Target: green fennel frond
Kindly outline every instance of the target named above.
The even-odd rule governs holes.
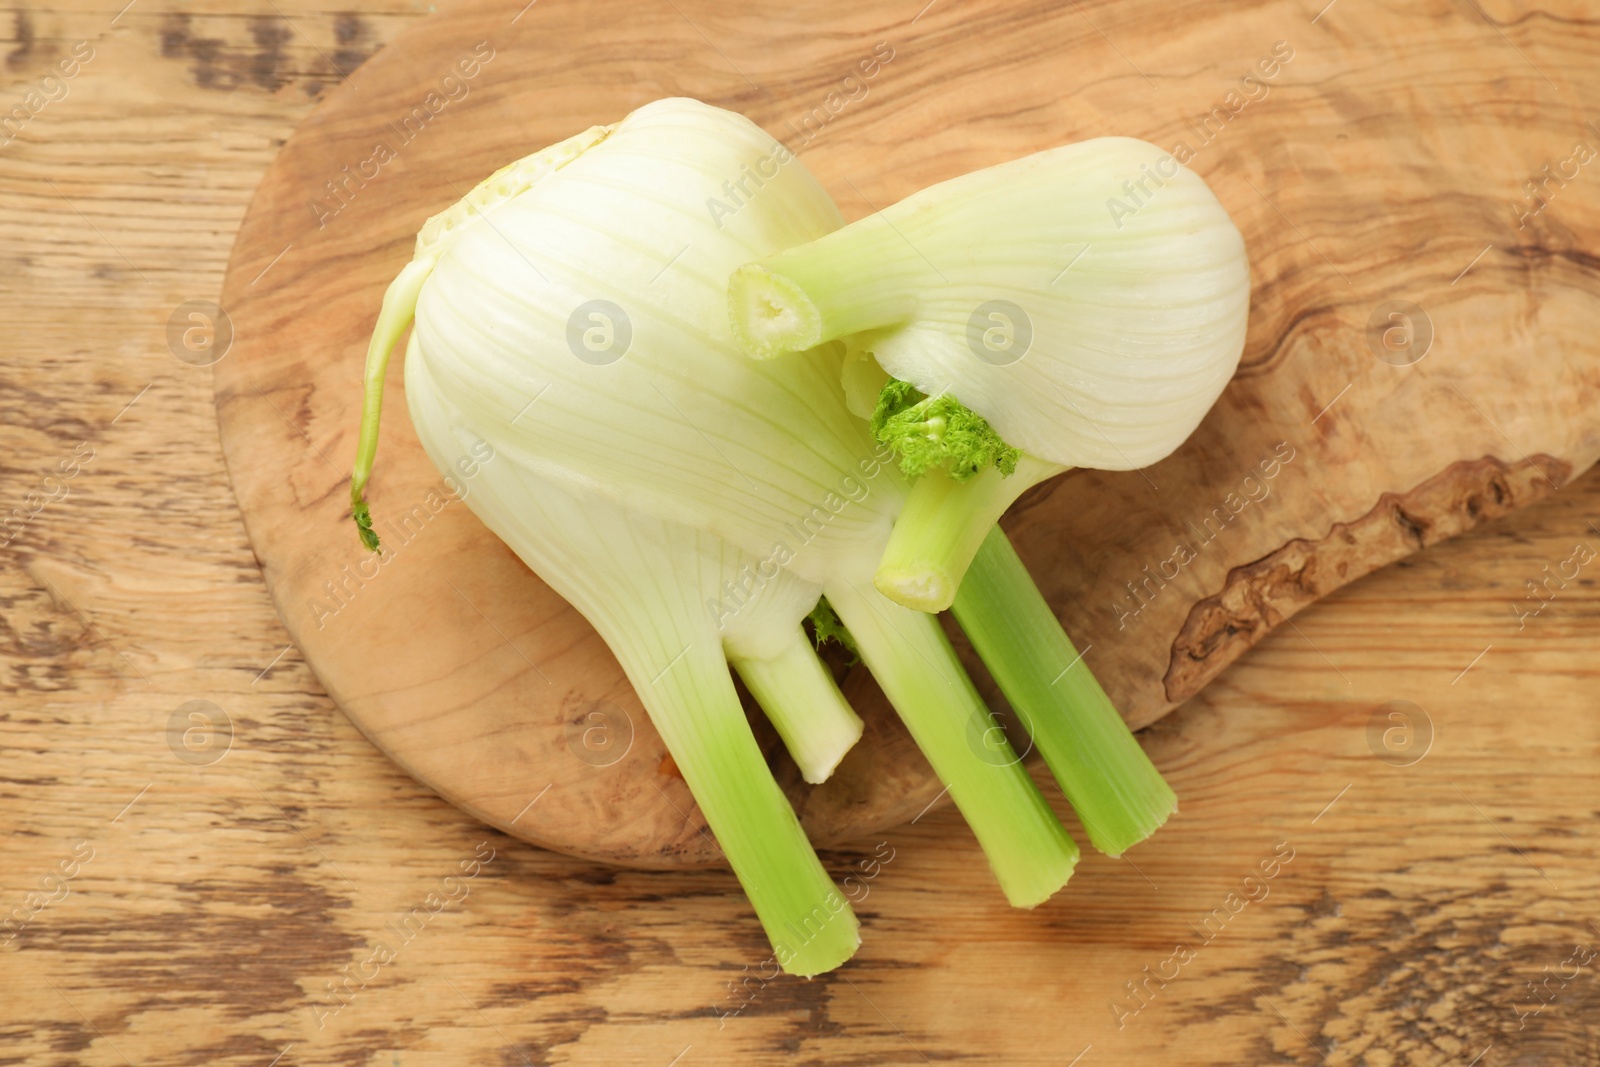
[[[819,598],[816,606],[807,617],[812,625],[815,645],[819,650],[826,641],[835,640],[851,654],[851,663],[859,662],[859,650],[853,637],[841,621],[827,599]]]
[[[954,482],[966,481],[992,465],[1006,477],[1014,473],[1021,452],[1003,441],[986,419],[961,404],[954,396],[943,394],[929,398],[908,382],[890,378],[879,395],[869,426],[875,439],[894,450],[903,473],[914,479],[930,470],[943,467]]]
[[[355,499],[352,505],[353,518],[357,526],[360,538],[364,546],[370,550],[375,552],[379,550],[379,538],[373,527],[369,506],[365,500]]]

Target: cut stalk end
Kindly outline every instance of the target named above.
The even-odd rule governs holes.
[[[728,658],[777,731],[808,784],[819,784],[827,780],[864,731],[863,723],[839,689],[797,625],[791,638],[777,654],[758,658],[741,656],[728,647]]]
[[[800,767],[804,780],[810,785],[820,785],[829,779],[845,756],[860,738],[864,730],[864,725],[858,718],[850,731],[834,735],[824,743],[813,747]]]
[[[929,470],[914,481],[905,505],[892,530],[873,582],[885,596],[907,607],[930,612],[951,608],[965,576],[987,535],[1009,506],[1028,488],[1065,469],[1024,453],[1010,476],[992,467],[960,482],[941,469]]]
[[[759,265],[749,264],[734,272],[729,283],[730,318],[734,339],[746,356],[760,360],[772,359],[789,352],[804,351],[822,343],[822,314],[798,283]]]
[[[1054,858],[1054,868],[1043,871],[1040,876],[1024,882],[1014,880],[1001,884],[1010,906],[1021,909],[1030,910],[1048,902],[1070,880],[1079,859],[1079,852],[1075,843],[1067,838],[1070,847]]]
[[[807,979],[835,970],[854,956],[861,943],[858,922],[843,897],[836,894],[824,902],[821,909],[827,909],[828,917],[840,923],[840,932],[831,933],[820,949],[813,947],[814,942],[808,937],[809,925],[803,924],[795,928],[800,949],[793,951],[785,941],[775,941],[775,956],[784,972],[793,976]]]
[[[966,481],[956,481],[941,469],[926,472],[914,482],[906,504],[894,526],[874,578],[875,585],[887,597],[906,607],[933,613],[950,608],[967,569],[990,528],[1015,496],[1028,487],[1020,478],[1005,478],[992,468]]]
[[[905,607],[933,614],[948,609],[953,603],[958,585],[949,571],[926,559],[903,565],[882,565],[874,575],[874,586],[888,598]]]

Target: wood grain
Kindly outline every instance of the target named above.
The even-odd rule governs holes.
[[[72,5],[0,17],[0,49],[5,99],[15,102],[77,39],[93,42],[97,58],[0,153],[0,249],[9,296],[0,391],[0,482],[13,508],[84,441],[96,455],[0,554],[0,812],[0,915],[10,915],[82,841],[95,855],[0,955],[0,1061],[44,1065],[546,1064],[863,1063],[1147,1064],[1508,1064],[1591,1063],[1600,1044],[1593,966],[1561,984],[1577,942],[1600,948],[1600,875],[1592,842],[1600,732],[1592,712],[1600,602],[1587,564],[1574,580],[1549,579],[1581,544],[1600,548],[1600,480],[1591,472],[1519,510],[1331,594],[1271,633],[1184,707],[1141,734],[1184,800],[1180,816],[1127,862],[1088,855],[1062,898],[1031,914],[1003,908],[973,843],[950,810],[826,854],[841,877],[886,845],[895,850],[859,906],[867,941],[859,958],[827,979],[760,981],[764,940],[728,873],[618,871],[539,850],[486,829],[399,770],[340,714],[280,625],[230,491],[215,429],[211,375],[174,359],[164,334],[171,311],[188,298],[218,299],[232,236],[276,151],[333,83],[339,19],[357,19],[370,52],[425,9],[362,3],[335,13],[278,0],[278,15],[185,4],[191,34],[244,72],[263,54],[253,22],[288,30],[273,89],[244,76],[231,88],[203,85],[195,54],[162,55],[171,10]],[[1429,90],[1415,63],[1455,61],[1430,84],[1467,102],[1492,86],[1496,101],[1450,111],[1476,129],[1553,121],[1556,103],[1600,110],[1589,76],[1600,30],[1578,6],[1432,5],[1406,9],[1438,37],[1398,62],[1378,38],[1398,11],[1341,0],[1313,24],[1321,4],[1253,6],[1230,16],[1240,38],[1293,36],[1298,52],[1266,105],[1296,86],[1404,99]],[[1116,5],[1083,3],[1072,63],[1127,57],[1155,83],[1209,69],[1215,82],[1180,113],[1197,114],[1226,91],[1237,72],[1163,28],[1206,15],[1184,4],[1153,20]],[[319,1028],[318,998],[486,839],[497,854],[453,903]],[[1111,1006],[1171,955],[1281,841],[1297,851],[1275,880],[1119,1029]],[[918,50],[1005,34],[1008,20],[942,4],[882,16],[906,47],[890,67],[914,87],[948,75]],[[195,698],[217,702],[233,720],[232,749],[209,767],[176,760],[166,733],[173,711]],[[1372,714],[1393,700],[1413,701],[1433,722],[1432,748],[1411,767],[1386,764],[1368,745]],[[1587,167],[1538,217],[1545,249],[1575,248],[1600,200]],[[1582,134],[1553,129],[1549,150],[1512,159],[1505,134],[1485,134],[1485,164],[1515,177],[1476,190],[1500,206]],[[1500,268],[1531,284],[1544,272],[1588,273],[1577,253],[1505,253]],[[782,59],[730,50],[717,10],[679,5],[756,82]],[[1518,343],[1532,374],[1555,367],[1570,345],[1527,330]],[[1281,284],[1342,291],[1310,248]],[[1143,78],[1126,68],[1081,95],[1132,93]],[[1412,249],[1452,240],[1478,253],[1461,229],[1408,234]],[[1215,167],[1248,165],[1229,132],[1216,146]],[[1314,57],[1346,42],[1378,42],[1354,61]],[[894,108],[898,88],[886,81],[862,106]],[[704,40],[684,61],[711,67],[725,60]],[[1350,225],[1392,230],[1382,203]],[[1004,41],[1023,56],[1048,49],[1017,34]],[[1332,256],[1335,229],[1306,233]],[[1534,322],[1533,288],[1512,320]],[[1502,255],[1497,245],[1455,287]],[[1362,426],[1340,427],[1352,455]]]

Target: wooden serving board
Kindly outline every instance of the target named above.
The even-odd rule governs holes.
[[[1389,562],[1555,490],[1599,455],[1595,198],[1581,195],[1600,136],[1578,103],[1596,87],[1549,79],[1498,32],[1502,15],[1451,19],[1426,9],[1372,8],[1332,24],[1269,6],[967,4],[960,32],[920,32],[903,12],[819,1],[723,10],[709,5],[529,4],[465,0],[397,39],[353,74],[283,147],[240,228],[223,293],[234,341],[215,369],[221,440],[250,536],[283,619],[328,691],[374,742],[420,780],[491,824],[542,846],[623,864],[664,867],[717,860],[694,804],[609,653],[588,626],[443,490],[409,426],[398,363],[389,378],[373,513],[411,517],[412,529],[380,567],[357,544],[347,502],[365,344],[385,285],[408,259],[417,227],[502,163],[664,95],[690,95],[746,113],[796,150],[852,219],[944,178],[1063,142],[1120,133],[1166,145],[1208,180],[1246,235],[1254,282],[1251,328],[1239,374],[1199,431],[1174,457],[1138,473],[1073,472],[1029,493],[1005,524],[1094,670],[1135,727],[1150,723],[1192,695],[1268,631],[1323,595]],[[940,790],[862,669],[843,678],[869,732],[829,784],[806,788],[768,730],[761,734],[808,830],[820,845],[854,838],[915,816]],[[1505,79],[1459,78],[1461,54],[1491,52]],[[1545,207],[1523,190],[1538,177]]]

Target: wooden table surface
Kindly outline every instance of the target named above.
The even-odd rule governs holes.
[[[845,1063],[1490,1065],[1600,1063],[1600,865],[1592,842],[1600,795],[1595,653],[1600,611],[1590,560],[1600,553],[1600,477],[1592,472],[1539,503],[1359,582],[1295,617],[1184,707],[1140,735],[1182,798],[1181,814],[1123,862],[1087,853],[1066,893],[1031,914],[1007,909],[952,809],[824,856],[835,873],[864,872],[863,951],[842,970],[809,982],[773,976],[763,935],[730,874],[622,872],[540,851],[485,828],[410,780],[363,739],[325,695],[278,623],[242,526],[218,448],[210,370],[175,358],[168,320],[186,300],[216,300],[235,227],[275,150],[322,96],[429,6],[363,1],[337,12],[306,3],[72,3],[9,9],[0,20],[4,107],[25,113],[0,151],[0,267],[6,343],[0,351],[0,489],[24,519],[0,554],[0,1064],[550,1064]],[[1531,93],[1542,52],[1564,49],[1583,12],[1458,1],[1438,3],[1437,18],[1478,21],[1495,62],[1508,94]],[[1289,7],[1308,41],[1362,15],[1363,0]],[[946,0],[907,31],[961,32],[959,2]],[[1525,583],[1579,566],[1535,615]],[[1585,174],[1546,209],[1598,202],[1600,183]]]

